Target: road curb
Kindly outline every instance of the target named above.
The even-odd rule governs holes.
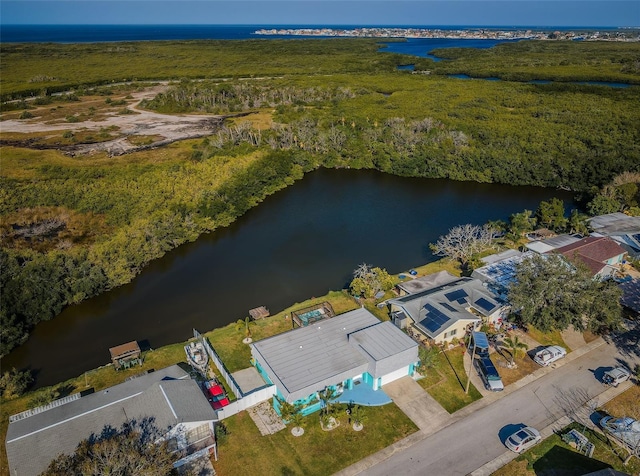
[[[498,457],[484,464],[484,465],[470,473],[466,476],[488,476],[518,457],[520,455],[510,451],[506,451]],[[599,407],[633,386],[631,382],[627,381],[617,387],[611,387],[592,399],[585,403],[582,408],[590,408],[597,403]],[[543,440],[564,428],[572,422],[571,418],[564,416],[539,431]]]
[[[353,476],[361,473],[392,456],[396,452],[401,451],[427,438],[476,411],[487,406],[549,373],[554,370],[605,344],[606,342],[601,336],[593,341],[571,352],[564,358],[547,367],[542,367],[514,383],[507,386],[503,392],[494,392],[472,403],[452,414],[450,419],[440,427],[429,431],[419,431],[402,439],[383,449],[337,472],[334,476]],[[516,457],[515,453],[508,451],[500,457],[488,463],[475,471],[479,471],[487,465],[502,463],[490,472],[470,473],[474,476],[482,476],[487,475],[503,466]],[[614,389],[609,389],[599,396],[609,391]],[[616,390],[621,389],[620,385]],[[509,458],[512,454],[513,458]]]

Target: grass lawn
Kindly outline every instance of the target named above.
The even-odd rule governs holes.
[[[451,414],[476,400],[481,398],[480,392],[471,384],[469,388],[469,393],[465,395],[465,390],[467,379],[467,375],[463,363],[463,348],[458,347],[438,355],[438,364],[436,368],[427,370],[425,378],[418,380],[418,383],[444,408]]]
[[[570,349],[564,341],[559,330],[544,333],[529,325],[527,329],[527,334],[532,338],[544,346],[557,345],[563,347],[569,351]]]
[[[491,353],[492,359],[495,363],[503,383],[505,387],[517,381],[539,369],[541,367],[533,361],[528,355],[519,355],[519,357],[515,359],[516,368],[506,368],[499,364],[502,362],[506,362],[504,358]],[[505,356],[509,353],[505,351]]]
[[[563,433],[574,427],[587,437],[596,446],[592,459],[578,453],[562,440],[560,436],[555,434],[544,440],[538,445],[519,456],[513,461],[494,473],[493,476],[535,476],[547,475],[578,476],[610,467],[628,474],[637,474],[640,469],[640,462],[639,458],[634,458],[624,467],[623,462],[626,456],[626,452],[615,445],[610,446],[604,436],[578,424],[574,423],[563,429]]]
[[[640,420],[640,386],[635,385],[630,388],[605,404],[603,408],[608,414],[617,417],[627,416],[635,419]]]
[[[353,298],[343,291],[333,291],[324,296],[307,300],[301,303],[297,303],[277,314],[257,321],[251,321],[250,327],[251,335],[254,341],[266,338],[292,329],[291,312],[306,307],[326,301],[330,303],[337,315],[360,307]],[[251,354],[249,345],[241,343],[244,336],[244,323],[241,329],[236,328],[236,324],[232,323],[224,327],[208,332],[204,334],[209,340],[229,371],[233,372],[250,367]]]
[[[459,263],[457,261],[449,259],[440,259],[440,260],[433,262],[414,268],[417,273],[417,277],[420,277],[431,274],[441,271],[447,271],[451,274],[455,276],[461,276],[461,271]],[[409,275],[407,270],[406,272],[398,273],[407,276],[403,281],[410,279]]]
[[[344,412],[339,413],[340,426],[331,431],[323,431],[320,426],[318,412],[304,418],[303,426],[305,433],[300,437],[295,437],[290,433],[291,426],[273,435],[262,436],[246,411],[224,420],[229,432],[227,439],[219,445],[219,460],[213,464],[219,476],[228,476],[241,474],[266,475],[323,475],[332,474],[389,445],[417,431],[417,427],[411,421],[394,403],[379,407],[366,407],[367,419],[361,432],[353,431]]]

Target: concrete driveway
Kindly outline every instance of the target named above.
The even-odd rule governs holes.
[[[508,387],[500,396],[496,395],[477,401],[451,416],[440,430],[429,435],[427,428],[345,469],[337,474],[346,475],[363,474],[380,476],[392,474],[413,475],[438,474],[455,475],[466,475],[481,468],[496,469],[511,456],[502,443],[506,434],[519,425],[530,425],[549,433],[556,425],[559,429],[567,419],[567,414],[575,410],[567,403],[590,398],[600,405],[626,388],[608,389],[595,376],[595,370],[603,366],[610,366],[624,360],[630,367],[640,362],[640,355],[630,353],[598,340],[569,354],[564,363],[555,369],[543,368],[519,382]],[[418,398],[400,394],[400,400],[407,400],[401,404],[409,408]],[[413,417],[421,421],[425,418],[417,410]]]
[[[420,429],[424,433],[430,434],[438,430],[450,422],[452,416],[418,384],[413,378],[406,376],[384,386],[383,390],[394,402]]]

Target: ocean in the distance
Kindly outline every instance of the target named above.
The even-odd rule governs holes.
[[[338,26],[324,25],[314,26],[306,25],[302,26],[292,25],[2,25],[0,29],[0,43],[74,43],[134,41],[186,40],[207,39],[217,39],[234,40],[256,38],[300,38],[300,36],[254,35],[255,31],[262,28],[318,28],[351,29],[360,28],[367,25],[342,25]],[[466,29],[505,30],[519,30],[530,29],[539,31],[570,30],[576,31],[581,29],[562,27],[512,27],[444,26],[420,26],[411,25],[397,27],[404,28],[424,28],[450,30]]]

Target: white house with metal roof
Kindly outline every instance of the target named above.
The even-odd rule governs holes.
[[[51,461],[61,454],[72,454],[80,442],[93,435],[99,435],[106,426],[118,428],[127,422],[139,421],[149,418],[170,443],[170,447],[176,451],[179,459],[176,466],[195,455],[207,455],[214,444],[213,436],[215,413],[196,381],[192,380],[188,374],[178,366],[174,365],[139,377],[100,391],[83,396],[75,394],[61,401],[11,417],[6,438],[6,448],[10,474],[22,476],[37,475],[46,470]]]
[[[251,344],[252,362],[265,380],[275,385],[277,389],[276,395],[285,401],[304,405],[303,414],[308,414],[321,409],[321,404],[318,400],[318,393],[329,387],[344,395],[356,387],[368,389],[377,393],[382,386],[404,376],[413,374],[418,362],[418,344],[390,322],[382,322],[363,307],[340,315],[255,342]],[[373,405],[377,398],[371,398],[367,403]],[[276,400],[273,405],[278,411],[279,406]],[[367,404],[366,400],[355,403]]]
[[[606,236],[612,239],[622,246],[629,255],[633,257],[640,257],[640,217],[632,217],[620,212],[591,217],[588,221],[593,231],[590,235],[598,237]]]
[[[499,326],[506,313],[506,306],[498,302],[495,298],[483,285],[478,279],[463,277],[451,282],[416,293],[389,300],[390,313],[395,324],[402,328],[410,326],[437,344],[457,338],[463,338],[467,330],[477,330],[483,322]]]
[[[483,282],[485,287],[502,302],[507,302],[508,288],[515,280],[516,267],[525,259],[533,254],[533,251],[521,252],[517,250],[510,249],[500,253],[488,256],[481,260],[486,264],[473,270],[471,277],[478,279]]]

